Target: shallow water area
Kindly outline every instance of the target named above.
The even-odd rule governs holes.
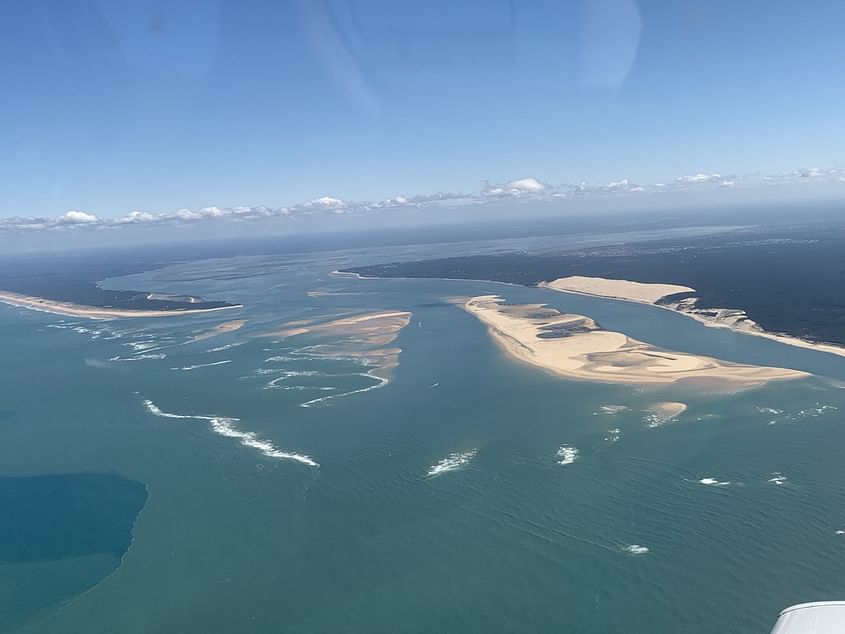
[[[704,326],[655,307],[493,283],[431,280],[364,280],[330,275],[334,268],[403,256],[401,247],[386,249],[190,262],[122,279],[107,280],[106,285],[243,303],[241,328],[197,341],[196,336],[236,317],[199,315],[150,320],[83,321],[2,306],[0,316],[5,353],[0,360],[0,460],[5,478],[82,473],[107,474],[144,485],[149,498],[131,525],[131,543],[114,566],[113,548],[78,556],[80,582],[57,591],[47,580],[74,577],[40,562],[6,562],[3,566],[32,566],[29,602],[1,608],[0,631],[54,632],[405,631],[568,631],[575,622],[585,631],[671,632],[767,632],[780,608],[801,601],[835,598],[845,593],[841,560],[845,470],[837,449],[844,440],[845,359]],[[815,376],[731,391],[685,386],[642,387],[568,380],[515,361],[498,349],[482,323],[448,301],[451,297],[496,294],[513,303],[545,303],[654,345],[736,362],[800,369]],[[362,355],[316,354],[312,347],[334,342],[310,332],[283,339],[266,335],[287,323],[374,311],[407,311],[412,315],[395,337],[399,363],[385,380]],[[681,403],[657,424],[655,406]],[[107,507],[118,508],[131,497],[122,492]],[[84,528],[84,518],[68,518],[67,527]]]

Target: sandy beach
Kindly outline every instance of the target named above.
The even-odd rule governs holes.
[[[571,276],[537,284],[538,286],[558,291],[651,304],[683,314],[709,327],[724,328],[751,335],[766,338],[788,345],[845,356],[845,347],[834,344],[813,342],[785,334],[766,331],[755,322],[742,310],[722,308],[701,308],[697,306],[698,298],[694,297],[658,304],[659,300],[674,294],[696,292],[690,287],[667,284],[647,284],[623,280],[615,280],[578,276]]]
[[[604,330],[593,320],[581,315],[565,314],[541,304],[507,305],[498,295],[473,297],[461,302],[462,307],[486,324],[495,341],[513,358],[568,378],[638,385],[665,385],[688,381],[700,382],[717,387],[742,389],[758,386],[769,381],[800,378],[809,375],[793,370],[731,363],[704,356],[665,350],[631,338],[622,333]]]
[[[0,291],[0,302],[19,307],[62,315],[92,319],[111,319],[141,317],[163,317],[205,313],[244,307],[240,304],[203,309],[163,310],[142,310],[107,308],[57,301],[5,291]]]

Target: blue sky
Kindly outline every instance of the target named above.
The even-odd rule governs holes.
[[[691,174],[774,174],[803,167],[843,168],[845,90],[845,2],[608,0],[554,1],[458,0],[180,1],[56,0],[0,3],[0,72],[4,94],[0,102],[0,216],[55,217],[74,209],[106,219],[133,212],[161,214],[184,208],[292,205],[325,196],[349,200],[374,200],[416,194],[477,191],[482,180],[500,184],[529,176],[550,185],[621,181],[654,184]]]

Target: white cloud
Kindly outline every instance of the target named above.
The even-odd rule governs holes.
[[[500,184],[492,184],[488,181],[481,181],[481,195],[489,197],[524,197],[542,196],[553,188],[532,177],[527,177]]]
[[[716,173],[698,173],[645,186],[637,184],[626,178],[595,185],[588,184],[551,186],[531,176],[496,184],[483,180],[479,191],[472,193],[439,192],[425,195],[399,195],[376,202],[364,201],[348,201],[328,195],[288,207],[240,206],[225,208],[210,206],[194,210],[185,208],[166,213],[134,211],[118,218],[103,218],[85,211],[73,210],[54,218],[20,217],[0,218],[0,231],[22,232],[76,228],[103,228],[141,224],[174,225],[216,221],[246,221],[268,218],[291,219],[310,216],[357,215],[394,213],[470,205],[475,206],[512,201],[551,200],[575,196],[625,196],[646,193],[724,188],[739,188],[776,186],[787,183],[845,183],[845,169],[808,168],[769,175],[723,175]]]
[[[97,223],[100,219],[95,215],[80,211],[71,210],[65,213],[60,219],[63,222],[69,224],[88,224]]]
[[[685,185],[689,184],[712,183],[718,183],[722,178],[720,174],[713,173],[715,174],[697,173],[699,174],[682,176],[677,178],[676,183]]]
[[[572,193],[576,195],[603,194],[623,194],[644,192],[645,188],[626,179],[618,181],[612,181],[606,184],[597,185],[593,185],[583,182],[572,189]]]
[[[117,224],[125,224],[149,222],[153,222],[157,220],[157,216],[149,212],[133,211],[125,216],[119,218],[114,221]]]

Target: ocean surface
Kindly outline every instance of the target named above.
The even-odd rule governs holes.
[[[688,633],[768,632],[782,607],[805,601],[845,598],[845,358],[715,329],[660,308],[487,282],[424,280],[365,280],[330,275],[336,268],[420,257],[421,247],[387,247],[322,253],[227,258],[184,263],[103,283],[106,288],[144,290],[244,303],[244,309],[161,319],[88,321],[0,305],[0,631],[84,633],[215,632],[569,632]],[[815,376],[735,393],[713,393],[697,388],[648,389],[565,380],[510,360],[494,345],[481,322],[447,301],[453,297],[496,293],[513,302],[538,302],[595,318],[602,326],[660,346],[736,361],[802,369]],[[311,334],[281,340],[267,335],[288,322],[382,309],[411,311],[411,320],[394,342],[403,350],[393,380],[384,385],[360,360],[316,355]],[[677,420],[663,421],[648,411],[659,401],[682,401],[690,406]],[[194,342],[193,337],[231,319],[247,319],[243,329]]]

